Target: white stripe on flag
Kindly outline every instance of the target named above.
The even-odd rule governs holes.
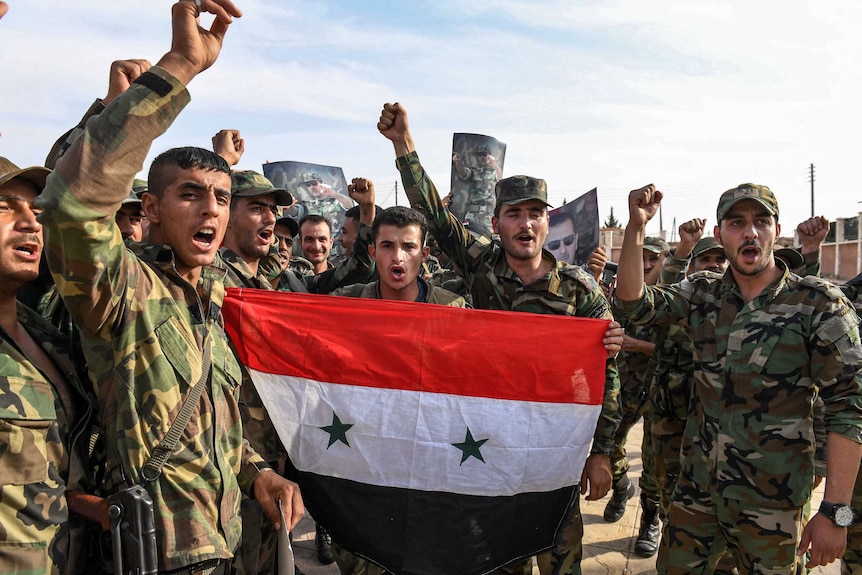
[[[254,384],[295,466],[302,471],[382,486],[483,496],[508,496],[526,492],[545,492],[579,483],[601,407],[596,405],[528,402],[326,383],[288,376],[270,374],[249,369]],[[461,462],[465,452],[452,445],[466,442],[468,427],[475,443],[487,439],[477,449],[484,463],[473,454]],[[328,446],[332,436],[321,428],[334,424],[334,415],[345,425],[352,425],[343,436],[350,445],[336,439]]]

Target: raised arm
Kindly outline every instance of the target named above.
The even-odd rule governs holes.
[[[644,280],[642,253],[644,240],[646,236],[645,228],[647,223],[656,213],[662,198],[662,192],[658,191],[652,183],[630,193],[629,200],[629,210],[630,218],[626,228],[617,271],[617,279],[615,297],[622,301],[634,301],[640,299],[643,292]]]
[[[392,142],[395,150],[397,166],[400,172],[405,191],[412,207],[424,215],[430,231],[437,240],[440,247],[458,267],[461,274],[470,274],[473,270],[473,261],[482,250],[471,250],[472,246],[482,240],[475,240],[461,222],[451,214],[442,200],[436,188],[419,161],[408,126],[407,112],[399,103],[391,104],[386,103],[383,108],[377,127],[381,134]],[[490,246],[490,239],[484,239],[484,244]]]

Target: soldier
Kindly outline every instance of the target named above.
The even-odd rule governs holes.
[[[422,265],[430,250],[426,244],[427,228],[424,217],[415,210],[401,206],[394,206],[381,211],[375,219],[372,228],[374,243],[369,249],[380,273],[380,279],[367,284],[357,284],[336,290],[332,295],[400,301],[421,302],[458,307],[467,307],[463,297],[428,283],[421,276]],[[379,566],[351,553],[334,542],[331,547],[341,575],[382,575],[386,572]]]
[[[140,242],[143,238],[143,229],[142,225],[145,217],[141,208],[142,203],[137,193],[132,189],[127,197],[122,202],[120,208],[115,216],[115,220],[124,240],[128,240]]]
[[[276,188],[261,174],[249,170],[231,172],[231,194],[230,215],[223,245],[218,252],[228,269],[224,282],[226,287],[246,287],[272,290],[268,278],[259,271],[259,261],[269,255],[279,206],[290,206],[294,200],[287,190]],[[259,503],[252,498],[243,497],[241,504],[242,530],[242,542],[233,565],[239,575],[252,575],[274,572],[277,549],[277,533],[272,522],[265,514]],[[239,407],[243,428],[243,436],[257,453],[274,469],[280,469],[279,459],[286,454],[247,372],[243,369]]]
[[[299,221],[300,233],[300,244],[304,257],[314,265],[314,274],[319,274],[334,267],[329,261],[329,257],[334,241],[332,234],[332,225],[324,216],[317,214],[308,214]]]
[[[69,347],[65,337],[31,309],[16,301],[16,292],[38,276],[43,245],[42,226],[37,220],[38,211],[33,200],[42,190],[50,170],[40,167],[20,169],[3,159],[0,177],[0,550],[0,573],[80,573],[88,542],[79,538],[78,528],[73,530],[66,495],[67,489],[81,489],[89,470],[87,448],[91,410],[82,383],[69,356]]]
[[[641,510],[641,521],[634,548],[636,553],[643,557],[652,557],[658,551],[658,542],[661,530],[660,495],[655,469],[647,401],[650,375],[648,371],[656,340],[655,330],[650,326],[636,326],[623,322],[626,329],[623,344],[623,352],[618,360],[618,367],[620,375],[620,403],[622,420],[615,434],[613,455],[611,461],[614,479],[612,495],[603,513],[604,521],[618,522],[624,514],[627,501],[635,494],[634,486],[628,477],[629,465],[625,448],[628,432],[643,416],[642,471],[639,480]],[[644,240],[642,253],[643,271],[648,285],[654,285],[657,281],[662,264],[669,250],[668,243],[658,237],[649,237]]]
[[[426,245],[427,225],[422,214],[412,209],[401,206],[386,208],[376,217],[372,226],[373,245],[369,249],[372,258],[375,262],[380,277],[378,281],[366,284],[357,284],[336,290],[332,295],[372,298],[400,301],[415,301],[460,307],[467,307],[464,298],[447,290],[430,284],[421,277],[423,263],[430,253],[430,248]]]
[[[550,253],[542,249],[548,228],[547,191],[545,181],[527,176],[517,176],[499,181],[496,187],[496,202],[492,223],[494,231],[500,235],[499,244],[486,236],[474,237],[445,207],[436,189],[419,162],[408,127],[407,114],[398,103],[384,105],[377,129],[393,143],[402,180],[412,207],[424,215],[440,246],[465,277],[477,308],[612,319],[607,302],[596,282],[583,269],[557,262]],[[613,437],[618,421],[618,398],[619,384],[613,359],[621,340],[617,324],[612,323],[604,340],[609,355],[603,409],[596,431],[591,454],[586,462],[580,488],[581,493],[589,493],[587,500],[601,499],[612,485],[609,455],[613,446]],[[574,499],[559,531],[554,548],[538,556],[541,573],[578,573],[581,565],[583,527],[578,498]],[[529,561],[523,559],[504,568],[505,572],[522,573]]]
[[[150,245],[136,244],[135,252],[125,247],[113,217],[156,137],[162,134],[189,100],[185,85],[215,61],[230,22],[241,13],[229,0],[180,1],[173,6],[173,48],[110,104],[106,111],[87,123],[84,136],[76,141],[60,160],[38,201],[45,230],[48,259],[60,293],[80,330],[103,416],[108,463],[106,487],[115,491],[136,483],[145,487],[153,501],[159,571],[227,573],[240,538],[240,492],[256,497],[278,529],[282,528],[277,502],[281,503],[290,530],[304,512],[297,485],[277,475],[243,440],[237,402],[242,370],[227,344],[220,313],[225,269],[215,258],[227,224],[230,196],[230,177],[227,163],[214,153],[198,148],[177,148],[161,154],[152,162],[142,208],[150,222]],[[180,436],[182,448],[167,454],[167,462],[155,476],[142,470],[175,419],[184,397],[198,380],[207,390]],[[197,25],[200,10],[216,15],[209,31]]]
[[[289,216],[283,216],[276,220],[274,231],[277,242],[279,259],[281,264],[281,271],[283,272],[289,268],[295,272],[297,276],[309,275],[313,275],[313,265],[302,257],[293,255],[294,239],[299,230],[298,222],[293,218]],[[281,274],[271,280],[273,287],[277,287]]]
[[[657,564],[659,573],[709,572],[728,546],[743,573],[795,573],[799,555],[810,552],[809,567],[828,564],[843,553],[852,512],[848,506],[862,453],[862,360],[857,319],[849,302],[836,287],[813,277],[799,278],[774,257],[772,247],[780,231],[778,203],[768,187],[744,183],[720,196],[714,236],[723,246],[731,267],[721,278],[708,274],[669,286],[644,286],[640,254],[646,224],[657,210],[663,195],[652,185],[630,192],[630,215],[619,263],[615,307],[635,324],[678,325],[688,328],[694,345],[694,387],[681,452],[681,470],[668,515],[668,524]],[[802,530],[802,510],[813,488],[815,439],[811,406],[817,393],[824,399],[828,449],[827,480],[821,509]]]
[[[474,154],[477,166],[469,167],[464,166],[459,153],[454,153],[452,158],[454,167],[460,179],[466,181],[468,186],[465,202],[466,208],[463,220],[477,223],[484,231],[492,229],[491,220],[495,199],[495,186],[498,180],[502,178],[502,171],[492,154],[489,146],[484,144],[476,147]]]

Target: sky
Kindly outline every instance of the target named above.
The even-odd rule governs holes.
[[[167,133],[155,142],[143,170],[157,153],[179,145],[211,146],[211,137],[221,128],[240,129],[247,148],[238,168],[259,170],[265,161],[291,160],[343,167],[346,178],[365,176],[375,181],[379,206],[406,204],[390,143],[375,130],[383,103],[398,101],[406,108],[418,154],[443,195],[448,192],[453,132],[488,134],[507,144],[505,175],[527,174],[547,180],[550,204],[556,206],[596,187],[602,223],[611,211],[625,225],[628,191],[653,182],[664,194],[660,226],[671,240],[676,226],[693,217],[707,218],[708,230],[715,224],[715,208],[721,192],[746,181],[769,186],[778,197],[784,236],[811,215],[810,163],[815,165],[815,213],[831,219],[857,216],[862,195],[856,188],[860,163],[862,60],[862,4],[851,0],[782,2],[645,0],[453,2],[449,0],[345,2],[325,1],[235,0],[244,15],[230,27],[218,62],[190,83],[191,102]],[[94,99],[106,95],[109,66],[116,59],[145,58],[155,63],[170,47],[170,2],[163,0],[7,0],[11,9],[0,23],[0,153],[21,166],[40,164],[56,138],[77,123]],[[646,229],[652,235],[661,233],[658,215]]]

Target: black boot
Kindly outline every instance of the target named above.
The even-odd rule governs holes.
[[[321,526],[315,523],[316,529],[315,541],[317,550],[317,557],[319,562],[324,565],[332,564],[335,560],[331,550],[331,538],[327,531]]]
[[[642,514],[640,526],[634,549],[639,556],[647,558],[653,556],[657,553],[659,540],[661,533],[661,519],[659,511],[659,502],[648,499],[643,493],[641,497]]]
[[[608,503],[603,515],[605,521],[613,523],[619,521],[623,515],[625,511],[626,502],[633,497],[635,490],[633,483],[628,479],[627,475],[624,475],[614,483],[611,500]]]

